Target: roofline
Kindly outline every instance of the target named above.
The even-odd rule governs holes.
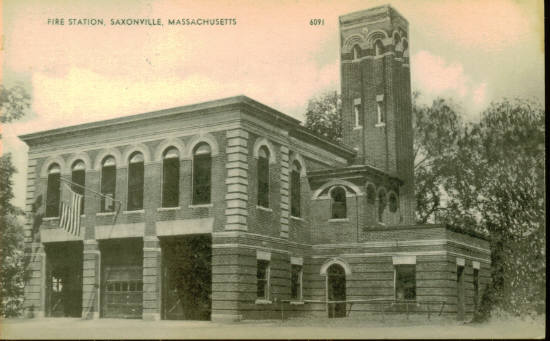
[[[380,169],[370,165],[352,165],[350,166],[330,169],[330,168],[311,171],[308,172],[308,178],[312,179],[315,178],[324,178],[348,173],[365,172],[371,172],[380,176],[383,176],[398,182],[400,184],[404,184],[403,180]]]
[[[210,109],[234,106],[246,106],[253,109],[252,112],[260,111],[272,116],[277,121],[289,126],[290,130],[296,132],[297,137],[311,140],[312,142],[324,144],[329,149],[338,153],[342,153],[345,159],[350,159],[356,156],[356,152],[348,147],[334,142],[320,136],[309,129],[301,125],[301,121],[268,106],[250,98],[244,95],[238,95],[230,97],[182,106],[165,109],[104,120],[91,122],[32,133],[17,136],[28,145],[30,141],[48,137],[53,137],[65,134],[94,129],[125,124],[156,118],[166,117]]]
[[[390,15],[392,11],[405,21],[408,25],[409,24],[408,20],[399,12],[392,6],[390,4],[386,4],[382,5],[363,10],[360,10],[341,15],[338,17],[340,25],[346,21],[350,21],[347,19],[356,19],[356,17],[363,16],[367,16],[371,13],[381,9],[387,9]]]

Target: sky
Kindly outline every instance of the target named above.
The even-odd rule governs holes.
[[[12,153],[18,173],[14,178],[15,204],[23,208],[27,154],[27,146],[16,137],[22,134],[162,109],[243,94],[303,121],[308,100],[313,96],[340,89],[338,16],[388,3],[409,21],[412,88],[421,92],[421,102],[429,103],[438,96],[449,98],[460,105],[464,119],[475,121],[490,102],[506,97],[530,98],[544,104],[544,9],[542,0],[399,0],[393,1],[357,0],[254,1],[250,0],[70,1],[51,0],[45,1],[5,0],[0,2],[1,18],[0,80],[6,87],[22,84],[31,96],[31,108],[20,121],[2,126],[1,153]],[[168,20],[177,18],[235,19],[237,24],[218,26],[168,26]],[[110,19],[159,18],[164,26],[110,26]],[[82,26],[69,25],[69,18],[101,18],[106,25]],[[65,25],[50,25],[48,19],[64,19]],[[323,25],[310,25],[311,19],[323,19]]]

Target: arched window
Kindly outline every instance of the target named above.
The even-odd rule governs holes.
[[[207,143],[200,143],[194,148],[193,155],[193,204],[209,204],[211,200],[211,148]]]
[[[347,216],[346,193],[345,189],[341,187],[335,187],[330,192],[332,203],[331,207],[332,215],[332,219],[339,219],[346,218]]]
[[[292,163],[291,178],[291,215],[295,217],[301,217],[301,190],[300,186],[301,186],[300,180],[301,168],[300,164],[296,161]]]
[[[386,194],[384,190],[380,190],[378,194],[378,220],[379,222],[383,222],[383,214],[387,203],[386,202]]]
[[[128,178],[128,192],[127,209],[128,211],[139,210],[143,209],[143,202],[144,180],[144,159],[143,155],[139,152],[135,152],[129,157]]]
[[[393,193],[391,193],[389,197],[389,206],[390,212],[394,213],[397,211],[398,207],[398,203],[397,196]]]
[[[47,188],[46,199],[46,208],[45,217],[59,217],[60,195],[60,173],[61,173],[59,165],[54,163],[49,167],[48,172]]]
[[[85,185],[85,165],[83,161],[79,160],[73,163],[72,167],[71,178],[72,183],[73,181],[72,190],[75,192],[82,195],[81,205],[81,209],[80,214],[84,213]]]
[[[165,150],[163,154],[163,168],[162,191],[162,207],[175,207],[179,206],[179,179],[180,167],[179,152],[175,147],[170,147]]]
[[[258,189],[258,206],[269,207],[269,158],[270,156],[269,151],[266,146],[262,146],[259,150],[258,155],[257,171]]]
[[[376,198],[376,192],[375,187],[371,184],[370,183],[367,187],[367,203],[373,205],[375,204]]]
[[[398,33],[396,31],[394,34],[394,45],[396,45],[397,46],[400,42],[401,39]]]
[[[113,156],[108,156],[102,161],[101,176],[101,192],[104,196],[103,195],[101,199],[101,203],[100,212],[109,212],[114,211],[114,204],[116,185],[116,162]]]
[[[328,318],[345,317],[346,315],[346,303],[341,302],[346,300],[346,276],[344,268],[338,264],[332,264],[327,271],[327,297],[329,301],[339,301],[339,303],[329,303],[328,308]]]
[[[354,45],[352,50],[353,56],[353,60],[358,60],[360,57],[361,51],[359,46],[358,45]]]
[[[374,44],[375,56],[379,56],[383,54],[384,52],[384,48],[382,42],[380,40],[376,40]]]

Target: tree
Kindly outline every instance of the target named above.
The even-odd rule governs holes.
[[[454,217],[476,219],[478,228],[489,233],[490,239],[493,265],[491,290],[486,298],[492,306],[496,306],[513,313],[522,314],[535,311],[543,312],[546,300],[546,267],[545,246],[546,242],[545,187],[544,110],[540,104],[524,100],[503,100],[492,104],[483,112],[480,123],[471,123],[466,126],[459,141],[458,151],[453,160],[455,171],[448,179],[446,187],[450,195],[449,205],[452,209]]]
[[[3,85],[0,85],[0,123],[8,123],[20,118],[24,115],[26,110],[30,107],[30,96],[22,85],[17,85],[11,88],[7,88]]]
[[[309,100],[305,116],[306,118],[305,126],[318,134],[336,142],[342,142],[342,120],[340,95],[336,92],[327,92],[317,97],[315,97]]]
[[[25,278],[25,269],[23,247],[23,230],[19,218],[24,212],[12,204],[13,195],[13,175],[16,171],[9,153],[0,156],[0,316],[14,316],[19,314],[22,306],[23,287]],[[30,105],[30,97],[22,86],[18,86],[9,89],[0,85],[0,108],[1,112],[0,121],[3,125],[23,116]]]
[[[454,165],[451,161],[458,150],[458,143],[464,124],[456,109],[457,105],[447,100],[440,98],[435,99],[430,106],[418,104],[419,92],[414,92],[413,98],[414,159],[415,191],[417,206],[416,216],[418,223],[437,222],[440,216],[444,215],[446,208],[442,200],[446,199],[445,182],[454,170]]]

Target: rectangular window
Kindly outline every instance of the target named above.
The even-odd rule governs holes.
[[[193,204],[209,204],[211,201],[211,157],[209,153],[205,155],[195,155],[193,162]]]
[[[477,269],[473,269],[473,277],[474,297],[474,309],[475,307],[476,311],[479,304],[479,270]]]
[[[302,266],[293,264],[291,266],[291,299],[296,300],[301,300],[302,298]]]
[[[179,158],[165,158],[163,161],[163,177],[162,200],[162,207],[177,207],[179,204]]]
[[[401,265],[395,265],[395,298],[399,300],[416,300],[416,284],[415,265],[411,264],[403,264]]]
[[[270,273],[269,262],[270,261],[257,259],[257,298],[262,299],[269,300],[269,277]]]
[[[354,101],[353,107],[354,109],[355,127],[362,127],[363,125],[363,117],[362,113],[361,100],[360,98],[355,98]]]
[[[60,173],[53,173],[48,175],[47,189],[46,200],[46,214],[45,212],[46,217],[59,217],[60,195]]]
[[[101,197],[101,212],[110,212],[114,211],[114,203],[116,182],[116,167],[112,166],[102,167],[101,182],[101,193],[107,197]]]

